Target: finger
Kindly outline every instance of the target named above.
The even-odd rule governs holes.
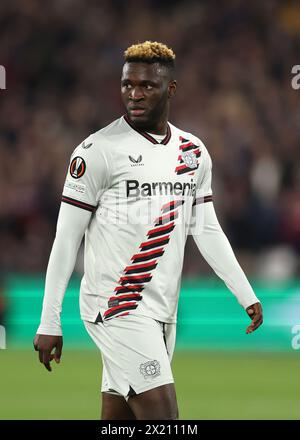
[[[253,316],[252,321],[254,323],[255,323],[263,319],[263,317],[262,313],[258,312]]]
[[[54,359],[56,363],[60,363],[60,359],[62,354],[62,345],[60,344],[58,344],[55,349],[54,355]]]
[[[252,321],[252,322],[247,328],[246,332],[247,334],[252,332],[258,328],[263,322],[263,317],[261,316],[260,315],[257,319]]]
[[[252,321],[248,328],[256,329],[263,321],[263,319],[262,315],[258,315],[260,316],[255,317]]]
[[[254,324],[253,329],[254,330],[256,330],[263,322],[263,317],[261,316],[260,318],[253,323]]]
[[[52,371],[52,369],[49,360],[48,362],[44,362],[44,365],[46,369],[50,372]]]
[[[252,320],[251,324],[247,327],[250,329],[251,327],[252,329],[256,328],[257,324],[261,321],[262,321],[262,315],[256,315]]]
[[[42,364],[43,362],[43,351],[39,349],[38,348],[39,354],[39,360]]]
[[[35,351],[38,351],[38,337],[37,335],[34,337],[33,344]]]
[[[51,355],[50,350],[49,352],[48,350],[43,352],[43,364],[44,364],[46,369],[51,372],[52,370],[50,363],[50,359]]]

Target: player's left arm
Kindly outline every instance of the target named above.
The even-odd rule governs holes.
[[[230,290],[235,296],[240,304],[246,311],[252,322],[246,329],[246,333],[250,333],[257,329],[263,322],[263,316],[262,307],[243,271],[236,258],[229,242],[218,221],[213,204],[211,186],[211,160],[207,150],[201,159],[205,160],[205,168],[202,179],[198,187],[193,208],[193,223],[191,227],[191,232],[198,248],[205,259],[215,272],[225,283]]]

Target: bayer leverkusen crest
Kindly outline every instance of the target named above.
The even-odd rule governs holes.
[[[154,378],[160,375],[161,374],[160,369],[160,363],[156,360],[152,360],[140,365],[140,372],[144,377],[145,379],[150,378]]]
[[[183,152],[181,155],[182,159],[186,166],[190,168],[190,169],[197,168],[197,159],[196,154],[192,151],[186,151],[188,152]]]

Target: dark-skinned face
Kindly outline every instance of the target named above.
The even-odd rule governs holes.
[[[139,62],[131,62],[124,65],[121,80],[121,93],[128,117],[136,127],[145,130],[157,130],[163,123],[167,121],[169,108],[169,99],[175,94],[176,88],[176,81],[170,79],[168,69],[157,63],[150,64]]]

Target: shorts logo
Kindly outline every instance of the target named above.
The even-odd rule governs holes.
[[[70,165],[70,173],[73,178],[77,179],[83,176],[85,172],[86,168],[86,165],[84,159],[80,157],[75,157],[72,161]]]
[[[197,168],[197,159],[195,153],[191,151],[187,152],[183,152],[181,155],[182,159],[186,166],[192,169],[195,168]]]
[[[154,378],[160,375],[160,364],[157,360],[153,360],[140,365],[140,371],[141,373],[144,377],[146,379],[150,377]]]

